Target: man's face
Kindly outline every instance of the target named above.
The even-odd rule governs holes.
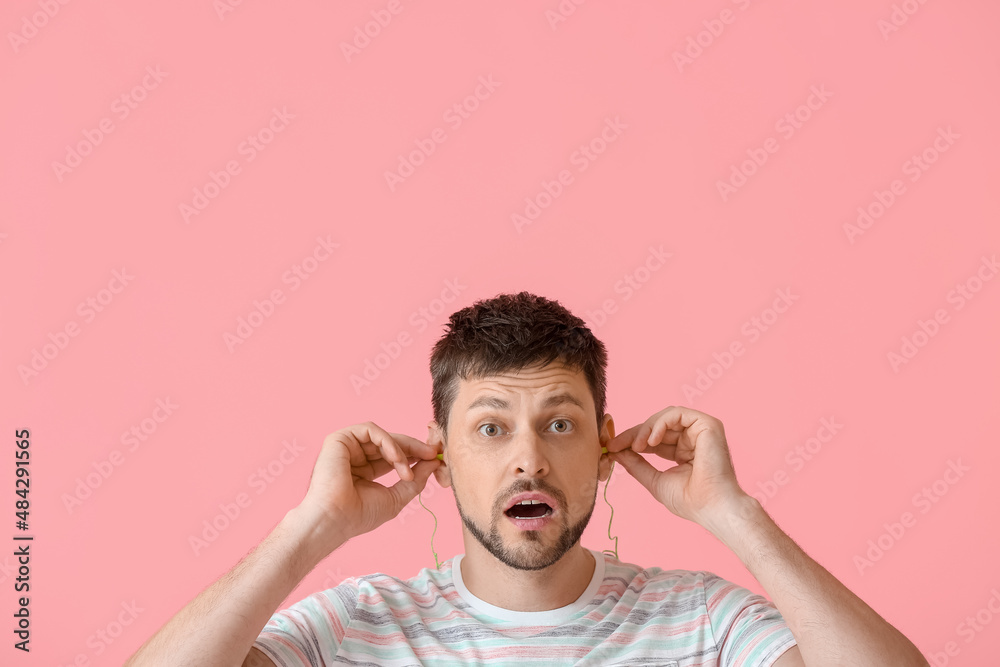
[[[482,379],[462,381],[449,418],[448,441],[444,445],[444,464],[434,474],[443,487],[453,486],[457,507],[465,527],[489,553],[511,568],[536,571],[552,565],[577,544],[594,511],[598,482],[609,478],[611,462],[600,447],[614,436],[612,417],[605,414],[599,434],[596,422],[594,401],[584,374],[558,363]],[[520,529],[504,512],[516,494],[535,491],[545,493],[558,503],[549,521],[538,529]],[[434,422],[429,423],[431,444],[442,443],[440,430]],[[580,405],[566,400],[546,406],[548,400],[561,394],[576,400]]]

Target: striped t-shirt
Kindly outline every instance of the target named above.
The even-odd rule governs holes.
[[[272,616],[253,645],[280,667],[351,665],[408,667],[420,665],[515,665],[519,667],[646,665],[665,667],[768,667],[796,642],[779,611],[769,600],[707,571],[645,569],[588,548],[597,560],[590,585],[574,603],[554,610],[533,612],[513,611],[491,605],[471,594],[464,584],[459,565],[464,554],[456,555],[437,568],[425,568],[407,582],[383,573],[347,578],[336,587],[311,595]]]

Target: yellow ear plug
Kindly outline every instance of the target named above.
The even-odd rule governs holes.
[[[443,454],[437,454],[436,458],[443,461]],[[606,447],[602,447],[602,453],[609,453]]]

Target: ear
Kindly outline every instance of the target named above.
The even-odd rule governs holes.
[[[443,458],[441,464],[433,473],[439,484],[444,488],[448,488],[452,485],[450,470],[448,463],[449,457],[449,452],[444,440],[441,430],[436,421],[432,420],[428,424],[428,438],[426,442],[433,447],[442,452]]]
[[[610,414],[605,414],[602,428],[599,434],[599,438],[601,447],[605,447],[615,436],[615,431],[613,419]],[[599,461],[599,481],[606,481],[610,478],[612,463],[609,454],[601,453]]]

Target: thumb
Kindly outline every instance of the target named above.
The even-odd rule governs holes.
[[[415,477],[411,480],[400,480],[390,487],[397,499],[397,512],[401,511],[419,494],[423,491],[432,472],[438,468],[441,463],[439,459],[429,460],[421,460],[410,469]]]
[[[613,459],[624,467],[626,471],[648,490],[653,494],[653,480],[658,470],[647,461],[644,456],[631,449],[625,449],[614,454]]]

